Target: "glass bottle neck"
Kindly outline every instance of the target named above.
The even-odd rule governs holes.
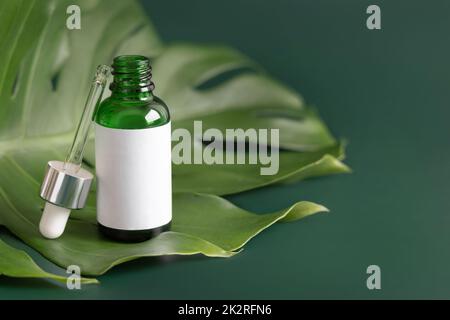
[[[136,100],[152,100],[153,96],[152,92],[154,88],[154,84],[151,80],[152,76],[149,59],[143,56],[131,55],[123,55],[115,58],[112,65],[114,78],[110,86],[112,93],[112,97],[117,99]]]

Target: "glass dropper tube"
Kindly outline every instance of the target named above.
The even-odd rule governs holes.
[[[91,86],[85,105],[84,109],[71,146],[65,160],[64,166],[64,170],[67,171],[76,173],[81,167],[84,149],[86,144],[89,133],[89,131],[94,115],[94,113],[101,99],[109,77],[111,73],[111,67],[106,65],[99,65],[96,70],[96,73]]]
[[[75,136],[64,163],[60,161],[49,161],[48,166],[41,189],[40,196],[46,201],[39,225],[39,229],[42,235],[49,239],[55,239],[62,235],[72,209],[79,209],[84,206],[86,199],[86,195],[89,190],[93,176],[89,171],[81,168],[83,153],[88,136],[90,127],[97,107],[100,102],[110,74],[111,74],[110,67],[105,65],[100,65],[97,68],[83,111],[81,118],[76,130]]]

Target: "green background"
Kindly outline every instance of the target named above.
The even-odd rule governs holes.
[[[275,1],[243,0],[212,1],[207,0],[166,0],[142,2],[164,41],[190,41],[231,45],[258,61],[274,76],[301,93],[307,102],[316,106],[334,134],[349,141],[347,162],[354,170],[353,174],[315,179],[295,184],[269,187],[230,197],[238,205],[259,212],[266,212],[288,206],[297,200],[315,201],[329,207],[332,212],[311,217],[297,223],[276,225],[252,240],[241,254],[228,259],[196,257],[177,259],[141,259],[115,268],[100,279],[101,285],[84,286],[81,291],[72,291],[43,280],[0,279],[0,298],[63,298],[258,299],[353,298],[362,299],[397,298],[450,298],[450,142],[449,138],[450,96],[450,1],[444,1],[282,0]],[[367,30],[365,9],[371,4],[380,5],[382,13],[382,30]],[[372,264],[381,266],[382,290],[368,290],[366,286],[366,267]],[[43,263],[48,270],[58,270]]]

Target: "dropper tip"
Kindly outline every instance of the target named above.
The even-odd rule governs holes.
[[[112,71],[112,69],[110,66],[106,65],[99,65],[96,70],[96,72],[94,80],[98,83],[102,85],[106,84],[107,81]]]
[[[57,206],[49,202],[46,202],[39,226],[40,233],[46,238],[51,239],[55,239],[61,236],[65,229],[71,210],[66,208]]]

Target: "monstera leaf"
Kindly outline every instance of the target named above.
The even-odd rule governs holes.
[[[307,202],[300,202],[287,209],[263,215],[257,215],[238,208],[218,196],[235,193],[278,182],[294,181],[314,176],[345,172],[349,170],[340,160],[344,158],[343,146],[334,139],[314,110],[306,106],[300,96],[271,78],[253,60],[228,47],[186,44],[163,45],[141,8],[133,1],[6,0],[0,3],[0,179],[0,224],[59,266],[79,265],[83,274],[100,275],[117,264],[144,256],[202,254],[215,257],[228,257],[237,253],[248,240],[277,221],[292,221],[327,209],[319,205]],[[111,242],[100,237],[95,226],[95,190],[91,192],[86,209],[73,213],[64,236],[57,240],[46,240],[39,235],[37,227],[43,204],[37,193],[46,162],[52,159],[62,160],[69,146],[96,65],[108,63],[118,54],[143,54],[153,58],[156,92],[170,107],[174,129],[183,128],[194,135],[194,121],[202,121],[203,129],[214,128],[223,133],[228,128],[279,129],[280,140],[274,147],[280,152],[278,173],[271,175],[260,175],[260,166],[251,164],[234,165],[180,164],[173,167],[173,225],[172,230],[144,243],[130,245]],[[27,256],[2,243],[0,247],[0,273],[12,276],[57,278],[38,269]],[[69,30],[65,27],[66,7],[74,3],[82,8],[82,30]],[[91,143],[86,152],[86,165],[91,166],[94,156]],[[192,145],[192,152],[209,143],[201,138]]]
[[[2,255],[2,259],[0,259],[0,275],[5,275],[10,277],[33,278],[42,278],[51,279],[56,281],[66,283],[68,278],[62,276],[50,273],[43,270],[37,265],[34,262],[30,256],[24,251],[16,249],[8,245],[0,239],[0,251]],[[81,278],[81,283],[87,284],[98,283],[98,281],[94,279]]]

